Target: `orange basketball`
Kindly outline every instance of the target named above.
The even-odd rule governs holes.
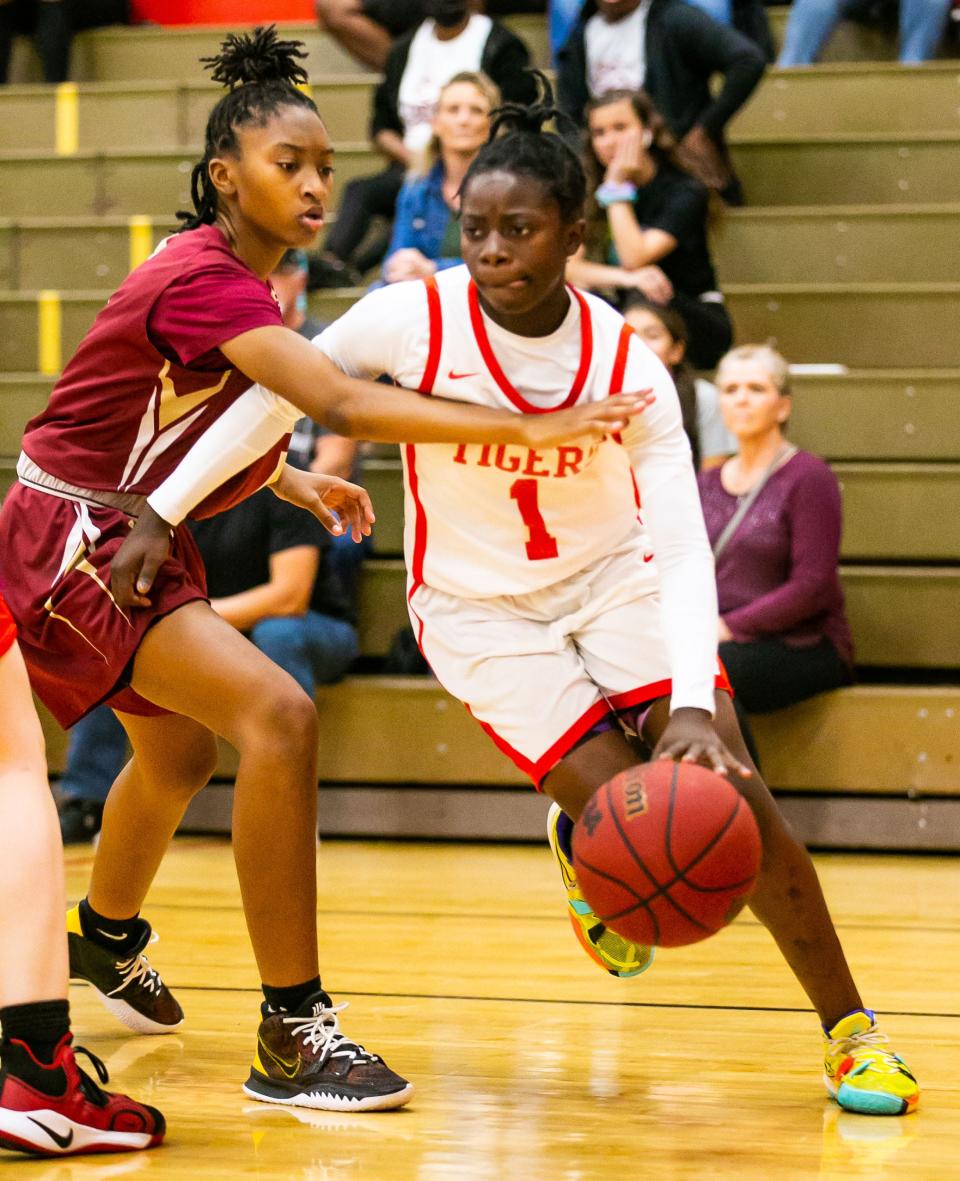
[[[573,829],[573,861],[583,895],[600,920],[623,937],[644,945],[679,946],[705,939],[730,922],[745,904],[759,872],[762,848],[756,821],[746,801],[728,780],[699,765],[660,760],[623,771],[597,790]]]

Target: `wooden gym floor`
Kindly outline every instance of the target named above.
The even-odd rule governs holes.
[[[885,1013],[884,1024],[925,1088],[920,1112],[905,1119],[873,1119],[840,1113],[821,1091],[818,1024],[766,933],[749,915],[706,944],[662,954],[647,976],[623,983],[604,976],[584,958],[567,927],[559,883],[546,847],[325,842],[321,850],[319,915],[325,983],[338,1000],[350,1000],[343,1026],[418,1085],[412,1105],[394,1114],[342,1115],[296,1111],[248,1101],[242,1093],[258,1018],[258,981],[245,934],[229,845],[221,838],[180,838],[162,868],[145,912],[162,936],[151,957],[187,1010],[183,1031],[167,1037],[128,1037],[84,987],[71,991],[77,1038],[104,1057],[116,1083],[163,1108],[171,1128],[166,1147],[147,1154],[41,1162],[3,1155],[0,1180],[81,1181],[86,1178],[293,1179],[304,1181],[568,1181],[796,1178],[942,1179],[960,1175],[960,863],[954,858],[825,855],[818,864],[831,906],[868,1004]],[[68,851],[68,894],[82,895],[93,855],[86,849]]]

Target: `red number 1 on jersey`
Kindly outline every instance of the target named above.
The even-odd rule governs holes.
[[[538,505],[538,483],[536,479],[518,479],[511,485],[510,495],[517,503],[522,520],[528,531],[528,539],[525,546],[528,559],[533,561],[554,558],[558,556],[557,540],[548,532]]]

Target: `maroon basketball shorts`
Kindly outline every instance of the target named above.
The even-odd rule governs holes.
[[[109,564],[131,528],[132,518],[118,509],[53,495],[18,483],[11,489],[0,512],[0,573],[33,689],[61,725],[68,728],[102,701],[123,712],[150,717],[168,712],[139,697],[128,685],[133,658],[145,633],[161,618],[188,602],[207,598],[203,562],[185,524],[175,529],[170,556],[160,570],[151,593],[152,607],[122,610],[114,600],[109,587]]]

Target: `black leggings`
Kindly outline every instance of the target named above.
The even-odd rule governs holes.
[[[810,647],[793,647],[776,638],[742,643],[730,641],[719,644],[719,654],[734,690],[734,701],[748,748],[754,761],[758,762],[755,744],[745,714],[771,712],[797,703],[819,693],[851,684],[853,680],[853,670],[845,663],[829,640],[824,637],[817,645]]]
[[[393,164],[382,172],[350,181],[345,187],[338,209],[337,218],[326,238],[325,249],[343,262],[350,263],[366,234],[372,218],[378,216],[393,220],[396,203],[405,175],[403,167],[398,164]]]
[[[72,25],[67,0],[13,0],[0,5],[0,84],[7,80],[13,36],[17,33],[32,34],[35,38],[43,69],[44,81],[54,83],[65,81],[68,75]]]

